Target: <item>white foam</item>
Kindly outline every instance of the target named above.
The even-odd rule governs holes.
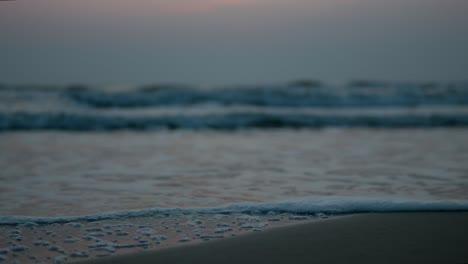
[[[63,223],[79,221],[90,221],[121,218],[164,215],[167,214],[190,214],[194,213],[207,214],[232,213],[257,213],[282,212],[299,214],[326,213],[341,214],[371,212],[409,212],[432,211],[468,211],[468,200],[423,200],[396,198],[373,198],[329,196],[325,197],[313,197],[277,202],[251,203],[240,203],[217,207],[172,208],[155,208],[104,213],[98,214],[64,217],[46,217],[24,216],[0,216],[0,224],[6,225],[17,224],[23,224],[32,222],[48,224],[53,223]]]

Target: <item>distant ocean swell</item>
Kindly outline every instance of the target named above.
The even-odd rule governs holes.
[[[237,105],[245,105],[279,107],[391,107],[430,105],[468,105],[468,85],[446,86],[395,85],[374,87],[334,87],[330,86],[320,87],[294,86],[243,87],[208,89],[202,89],[187,87],[169,87],[163,86],[147,87],[130,91],[116,92],[108,92],[87,88],[71,88],[64,92],[64,96],[76,102],[96,108],[125,108],[148,107],[178,106],[202,104]]]
[[[253,213],[262,214],[270,212],[282,213],[305,214],[323,213],[332,214],[362,213],[367,212],[407,212],[430,211],[468,211],[468,200],[416,200],[396,198],[372,198],[350,197],[330,196],[332,197],[312,197],[279,202],[249,203],[240,203],[217,207],[172,208],[154,208],[105,213],[89,215],[62,217],[11,216],[0,216],[0,225],[11,225],[31,222],[38,223],[62,223],[78,221],[90,221],[131,217],[139,217],[176,214],[218,214],[241,213]]]
[[[328,86],[305,82],[301,82],[290,85],[252,86],[240,86],[213,88],[206,88],[176,85],[157,85],[123,90],[110,87],[92,87],[82,86],[60,87],[38,86],[0,86],[0,131],[29,130],[59,130],[88,131],[101,130],[105,131],[127,129],[132,130],[193,129],[231,130],[257,128],[309,128],[334,127],[372,127],[387,128],[410,127],[445,127],[468,126],[468,83],[437,84],[397,83],[357,83],[346,86]]]
[[[30,113],[16,112],[14,113],[0,113],[0,131],[29,130],[50,130],[97,131],[101,130],[105,131],[126,129],[131,130],[185,129],[200,130],[204,129],[219,130],[229,130],[259,128],[311,128],[334,127],[365,127],[388,128],[413,127],[447,127],[468,126],[468,115],[464,114],[416,114],[379,116],[365,115],[352,116],[340,115],[280,114],[248,113],[213,114],[188,116],[184,115],[171,115],[147,117],[110,116],[94,114],[60,113]]]

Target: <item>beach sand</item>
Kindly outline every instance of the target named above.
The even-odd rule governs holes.
[[[304,224],[276,228],[266,231],[194,245],[183,246],[156,251],[98,259],[82,262],[87,264],[124,263],[240,263],[356,263],[443,263],[464,264],[468,263],[468,212],[429,212],[427,213],[379,213],[359,214]]]

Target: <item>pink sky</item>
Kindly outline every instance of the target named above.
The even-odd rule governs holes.
[[[339,4],[347,4],[359,1],[360,0],[290,0],[286,1],[278,0],[131,0],[83,0],[77,1],[55,0],[41,0],[34,3],[19,3],[19,5],[26,5],[31,7],[29,11],[34,12],[35,6],[38,2],[42,3],[39,7],[47,6],[52,10],[60,11],[61,10],[72,10],[81,11],[85,10],[92,13],[102,13],[128,16],[135,15],[158,14],[183,15],[194,14],[205,14],[216,11],[221,9],[252,6],[253,7],[290,6],[301,5],[316,8],[326,6],[333,6]]]
[[[92,0],[70,1],[65,1],[49,0],[49,2],[55,2],[54,5],[69,8],[74,8],[78,10],[86,9],[95,12],[101,12],[131,15],[137,13],[141,14],[150,13],[166,13],[175,15],[180,14],[196,14],[214,11],[221,8],[250,5],[272,4],[278,0],[173,0],[169,1],[163,0],[135,0],[131,1],[125,0]]]

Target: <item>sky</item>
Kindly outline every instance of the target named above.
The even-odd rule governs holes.
[[[306,78],[327,81],[346,81],[352,79],[369,79],[405,81],[446,81],[468,80],[468,1],[464,0],[125,0],[17,0],[13,1],[0,1],[0,83],[27,84],[121,84],[180,83],[203,85],[273,83]]]

